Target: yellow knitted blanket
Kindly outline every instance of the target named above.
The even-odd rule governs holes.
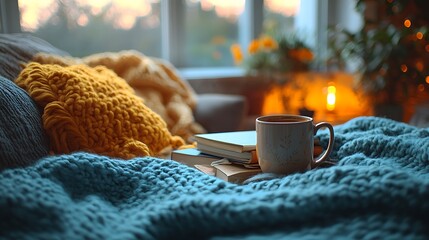
[[[144,99],[144,104],[160,115],[167,124],[169,131],[174,135],[180,136],[188,142],[192,142],[190,138],[195,134],[205,132],[204,128],[196,122],[193,116],[193,111],[196,105],[196,94],[186,81],[180,78],[175,69],[170,63],[156,58],[146,56],[140,52],[129,50],[131,51],[109,52],[100,53],[81,58],[62,57],[43,53],[35,56],[33,61],[45,64],[58,64],[62,66],[66,66],[78,64],[85,64],[92,67],[102,65],[113,71],[120,77],[126,80],[129,85],[134,89],[136,94]]]
[[[177,148],[185,143],[181,137],[172,135],[167,128],[166,124],[161,117],[146,106],[141,98],[134,94],[134,90],[128,85],[126,81],[119,77],[112,71],[101,65],[93,68],[86,65],[75,65],[63,67],[58,65],[32,63],[27,64],[15,81],[21,87],[26,90],[43,110],[43,125],[50,138],[52,150],[56,153],[67,153],[83,150],[109,156],[127,159],[139,156],[155,156],[168,147]]]

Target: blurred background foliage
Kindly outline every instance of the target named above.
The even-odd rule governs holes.
[[[331,54],[327,65],[333,65],[342,70],[351,67],[358,74],[357,83],[365,92],[371,96],[376,103],[400,103],[417,92],[429,91],[429,40],[428,29],[429,23],[427,13],[429,2],[418,0],[404,0],[390,1],[368,0],[357,1],[356,7],[364,17],[364,24],[358,32],[351,32],[344,29],[339,29],[334,26],[330,27],[329,47]]]

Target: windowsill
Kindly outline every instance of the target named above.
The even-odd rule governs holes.
[[[243,69],[232,67],[220,67],[216,68],[184,68],[178,69],[181,76],[183,78],[187,80],[197,80],[206,79],[221,78],[240,77],[245,75],[245,73]]]

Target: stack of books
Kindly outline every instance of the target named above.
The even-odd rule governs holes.
[[[228,159],[218,156],[203,153],[199,149],[195,148],[189,148],[187,149],[174,150],[171,155],[171,159],[197,169],[209,175],[215,176],[228,182],[241,183],[251,177],[261,172],[260,167],[255,167],[249,168],[244,165],[231,163]]]
[[[196,134],[194,138],[197,144],[197,148],[191,148],[178,150],[174,150],[171,155],[171,159],[198,169],[210,175],[213,175],[229,182],[241,183],[247,179],[261,172],[258,163],[256,151],[256,131],[236,131],[232,132],[210,133],[200,134]],[[319,155],[323,150],[319,145],[317,140],[315,140],[315,155]]]
[[[256,131],[236,131],[234,132],[211,133],[203,134],[198,134],[194,136],[195,140],[197,143],[197,148],[203,153],[228,159],[231,163],[236,164],[243,165],[249,168],[254,167],[258,167],[258,161],[256,153]]]
[[[253,176],[261,172],[258,164],[256,152],[256,131],[236,131],[234,132],[210,133],[194,135],[194,138],[197,144],[197,148],[191,148],[178,150],[174,150],[171,155],[171,159],[201,170],[207,174],[212,175],[229,182],[240,183]]]

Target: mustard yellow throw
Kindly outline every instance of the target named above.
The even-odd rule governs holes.
[[[184,141],[181,137],[173,136],[168,130],[165,122],[161,117],[146,106],[141,98],[134,94],[134,90],[121,78],[112,71],[102,66],[92,68],[85,65],[74,65],[65,67],[49,64],[43,65],[33,62],[26,65],[16,80],[17,84],[28,92],[38,105],[44,109],[43,116],[44,127],[50,138],[52,150],[56,153],[68,153],[76,151],[87,151],[109,156],[127,159],[139,156],[155,156],[167,147],[177,148],[183,145]]]

